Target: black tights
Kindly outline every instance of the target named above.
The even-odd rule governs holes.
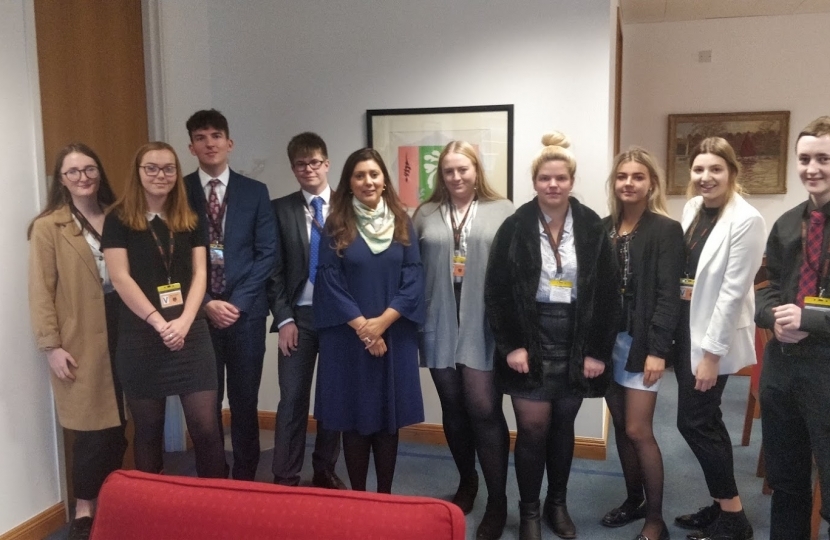
[[[226,477],[224,447],[219,430],[216,414],[217,391],[200,391],[180,396],[188,431],[193,443],[196,461],[196,472],[199,477],[218,478]],[[128,396],[127,401],[135,423],[134,453],[136,470],[152,473],[161,473],[163,469],[163,438],[166,398],[154,399],[132,398]]]
[[[355,431],[342,432],[342,442],[344,457],[352,489],[358,491],[366,491],[366,483],[368,472],[370,450],[374,455],[377,483],[377,492],[382,493],[391,493],[392,484],[396,463],[398,443],[398,432],[391,434],[384,432],[380,432],[369,435],[362,435]]]
[[[512,400],[517,422],[517,435],[514,453],[516,474],[521,502],[529,503],[538,501],[543,477],[546,467],[548,472],[549,493],[561,493],[566,491],[574,452],[574,422],[583,398],[568,396],[550,400],[537,400],[515,397]]]
[[[462,480],[476,475],[475,458],[477,453],[488,492],[488,498],[499,500],[506,498],[506,487],[509,451],[509,433],[502,406],[502,395],[496,391],[493,371],[483,371],[460,365],[456,368],[430,369],[442,407],[443,428],[452,455]]]
[[[658,392],[625,388],[613,381],[607,393],[606,400],[613,419],[617,447],[625,480],[628,500],[633,503],[642,502],[644,495],[647,503],[647,515],[642,534],[651,538],[660,535],[663,526],[662,507],[664,472],[661,452],[653,433],[653,418]]]

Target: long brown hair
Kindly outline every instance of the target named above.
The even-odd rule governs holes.
[[[610,215],[613,222],[617,226],[622,209],[615,192],[616,177],[619,167],[628,162],[635,162],[644,166],[648,170],[650,185],[647,206],[648,210],[654,213],[669,217],[665,193],[665,182],[662,170],[653,156],[645,148],[633,146],[626,151],[619,153],[614,159],[611,171],[607,180],[608,204]]]
[[[505,199],[495,191],[488,183],[476,149],[470,143],[463,141],[452,141],[447,144],[439,155],[435,186],[433,191],[427,202],[443,204],[449,200],[449,194],[443,176],[442,168],[444,159],[450,154],[460,154],[470,159],[476,173],[475,188],[476,194],[479,200],[486,201]]]
[[[135,230],[147,230],[147,204],[144,188],[141,181],[139,170],[144,155],[151,151],[166,150],[173,154],[176,168],[176,181],[172,190],[167,196],[164,207],[165,221],[169,229],[174,232],[192,231],[196,228],[198,217],[189,206],[181,172],[181,165],[174,149],[168,143],[156,141],[144,144],[138,150],[135,156],[132,172],[127,182],[124,193],[116,202],[111,209],[128,228]]]
[[[729,203],[735,193],[742,194],[743,190],[738,181],[738,177],[740,173],[740,164],[733,148],[724,138],[718,137],[709,137],[704,139],[695,147],[690,155],[689,162],[690,171],[693,168],[694,162],[699,155],[706,154],[711,154],[720,157],[725,161],[728,171],[728,189],[724,206]],[[691,198],[699,194],[699,186],[694,182],[690,180],[687,186],[686,197]]]
[[[61,181],[62,175],[61,171],[65,158],[72,153],[79,153],[91,158],[99,169],[99,181],[97,195],[98,202],[102,209],[106,209],[114,202],[115,198],[102,164],[97,154],[88,146],[79,142],[73,142],[61,149],[57,155],[47,196],[46,206],[30,223],[27,230],[27,239],[30,239],[35,221],[52,213],[71,203],[71,196],[68,190]]]
[[[333,247],[336,251],[338,256],[342,256],[342,251],[354,241],[357,235],[356,218],[352,204],[353,194],[351,188],[351,178],[357,164],[366,161],[376,161],[384,177],[383,190],[381,194],[387,206],[395,217],[395,222],[393,239],[406,246],[410,245],[408,225],[409,217],[406,211],[392,186],[387,168],[380,154],[374,148],[363,148],[352,153],[345,162],[338,186],[333,195],[331,211],[326,221],[326,231],[333,241]]]

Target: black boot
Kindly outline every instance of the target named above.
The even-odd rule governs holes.
[[[483,518],[476,531],[476,540],[498,540],[502,534],[506,523],[507,515],[507,500],[504,496],[497,499],[488,497],[486,509]]]
[[[753,530],[743,510],[736,512],[728,512],[722,510],[720,514],[713,524],[704,531],[700,532],[694,532],[687,535],[688,540],[753,540],[754,536]]]
[[[465,515],[469,514],[473,508],[479,485],[478,475],[477,474],[468,478],[461,478],[457,491],[452,500],[452,503],[459,507]]]
[[[544,509],[545,518],[547,523],[556,535],[564,539],[571,539],[576,538],[576,528],[574,523],[569,515],[566,502],[566,491],[563,492],[549,493],[545,500]]]
[[[541,525],[540,502],[537,500],[529,503],[519,502],[520,516],[519,540],[541,540]]]

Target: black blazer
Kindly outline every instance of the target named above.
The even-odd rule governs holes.
[[[685,259],[685,253],[683,233],[680,223],[668,217],[646,211],[641,218],[634,237],[630,240],[630,257],[634,295],[629,314],[623,313],[622,318],[630,317],[632,343],[625,371],[643,373],[647,356],[652,355],[662,358],[669,362],[673,339],[682,307],[679,292],[679,281],[682,276]],[[603,223],[609,236],[614,226],[610,216],[603,219]]]
[[[277,332],[279,324],[289,318],[294,318],[294,309],[309,276],[309,240],[306,222],[305,200],[301,190],[274,200],[271,203],[277,226],[278,252],[277,263],[268,287],[268,300],[273,319],[270,331]]]
[[[486,313],[496,341],[495,365],[497,384],[506,393],[537,388],[542,384],[542,367],[537,305],[535,298],[542,266],[537,202],[535,198],[522,206],[501,225],[491,247],[485,283],[485,301]],[[616,262],[608,235],[598,215],[571,197],[576,252],[578,264],[575,326],[569,374],[570,385],[575,394],[584,397],[603,397],[612,376],[611,356],[619,323],[619,292]],[[507,354],[519,348],[526,348],[529,354],[529,374],[519,373],[509,367],[506,361]],[[606,370],[599,378],[587,379],[583,376],[584,356],[590,356],[606,363]]]

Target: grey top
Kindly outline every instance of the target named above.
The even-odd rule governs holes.
[[[447,224],[447,205],[426,202],[415,215],[414,224],[418,235],[425,278],[426,319],[420,334],[420,359],[422,367],[437,368],[454,368],[457,363],[474,369],[490,371],[493,367],[494,340],[485,316],[484,303],[484,282],[491,243],[502,222],[515,212],[510,200],[491,201],[479,201],[467,241],[465,269],[460,302],[460,329],[456,315],[456,306],[452,275],[452,259],[454,248],[451,228]]]

